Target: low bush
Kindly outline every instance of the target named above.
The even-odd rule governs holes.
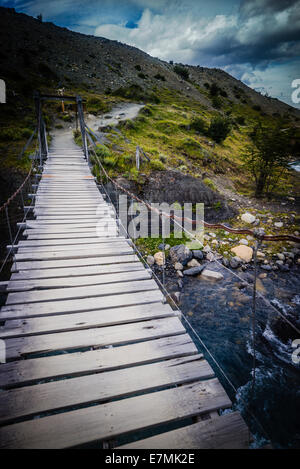
[[[185,80],[188,80],[189,76],[189,72],[184,66],[180,65],[175,65],[174,68],[174,72],[178,74],[179,76]]]
[[[206,124],[205,120],[199,117],[194,117],[190,123],[190,129],[204,134],[206,130]]]
[[[152,159],[150,162],[150,166],[152,170],[162,171],[165,170],[165,165],[160,160],[156,159]]]
[[[203,181],[204,184],[213,190],[216,190],[216,187],[211,179],[207,178],[206,177]]]
[[[210,137],[218,143],[220,143],[225,140],[225,139],[228,135],[230,133],[231,127],[231,122],[228,118],[224,118],[220,116],[214,118],[211,123],[208,132]]]

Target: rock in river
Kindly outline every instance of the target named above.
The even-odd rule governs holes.
[[[199,267],[194,267],[186,270],[182,273],[187,276],[195,276],[200,274],[205,268],[205,266],[197,266]]]
[[[236,256],[230,259],[230,267],[236,269],[234,268],[238,268],[241,264],[241,259],[237,256]]]
[[[202,272],[202,276],[206,278],[216,280],[220,280],[224,278],[222,274],[219,272],[214,271],[207,269],[206,269]]]
[[[192,253],[189,248],[188,248],[183,244],[179,245],[177,245],[172,247],[170,250],[170,256],[173,263],[179,262],[180,263],[184,266],[192,259]]]

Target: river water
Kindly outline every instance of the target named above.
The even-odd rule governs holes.
[[[292,341],[300,337],[292,330],[285,333],[284,341],[275,334],[278,314],[260,298],[257,302],[256,325],[256,380],[252,399],[251,394],[253,355],[251,325],[252,287],[240,289],[241,282],[222,266],[214,262],[207,267],[223,274],[224,279],[218,282],[206,280],[200,276],[196,278],[184,278],[179,307],[192,326],[211,352],[237,390],[233,390],[213,361],[207,354],[193,333],[193,337],[213,368],[231,398],[235,402],[234,406],[240,410],[255,437],[254,448],[270,440],[275,448],[300,448],[300,366],[292,362]],[[294,268],[290,272],[268,273],[267,278],[258,280],[258,289],[267,299],[275,301],[274,305],[285,315],[293,313],[300,319],[300,298],[299,294],[300,272]],[[176,290],[174,278],[168,277],[167,286],[169,290]],[[245,279],[254,272],[235,272]]]

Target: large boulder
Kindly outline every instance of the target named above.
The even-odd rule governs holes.
[[[187,247],[183,244],[179,245],[177,245],[172,247],[169,252],[172,262],[175,263],[179,262],[180,263],[184,266],[191,260],[193,256],[192,253],[188,247]]]
[[[253,250],[251,247],[244,245],[240,245],[231,249],[231,253],[232,252],[241,259],[246,262],[250,262],[253,256]]]

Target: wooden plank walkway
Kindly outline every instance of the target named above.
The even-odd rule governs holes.
[[[27,221],[24,233],[27,239],[18,243],[11,277],[7,287],[7,300],[0,312],[0,338],[6,343],[7,363],[0,365],[0,448],[63,448],[107,445],[124,448],[248,448],[248,430],[238,411],[220,416],[217,411],[231,407],[231,402],[207,361],[197,350],[176,312],[167,304],[151,274],[138,259],[130,242],[119,234],[114,212],[101,195],[81,151],[69,140],[67,148],[59,148],[54,139],[36,194],[34,210],[35,220]],[[179,428],[168,427],[176,421]]]

